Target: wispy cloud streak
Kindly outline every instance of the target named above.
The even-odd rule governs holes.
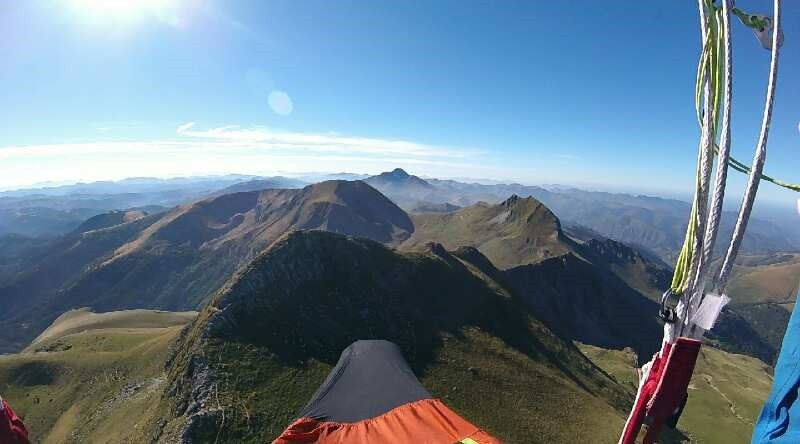
[[[478,150],[472,149],[443,147],[402,140],[371,138],[344,135],[333,133],[303,133],[274,131],[263,127],[245,128],[234,125],[201,130],[194,129],[196,125],[193,121],[178,127],[176,132],[180,136],[207,141],[220,141],[237,146],[267,149],[300,150],[327,153],[356,153],[378,155],[395,155],[428,157],[450,157],[463,158],[477,154]]]

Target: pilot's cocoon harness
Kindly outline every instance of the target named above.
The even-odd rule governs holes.
[[[345,443],[394,444],[408,442],[438,444],[495,444],[500,442],[454,412],[438,399],[434,399],[420,383],[403,357],[398,346],[387,340],[356,341],[344,350],[337,364],[293,423],[275,440],[273,444],[314,443],[326,444]]]

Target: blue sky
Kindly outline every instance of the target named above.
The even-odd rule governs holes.
[[[0,3],[0,188],[39,182],[114,179],[132,176],[180,176],[197,174],[344,171],[373,173],[399,166],[421,175],[502,179],[531,183],[559,183],[643,191],[688,192],[691,188],[698,135],[692,98],[699,41],[697,10],[695,2],[567,1],[428,1],[424,2],[314,1],[129,0],[114,8],[112,0],[46,0]],[[773,175],[800,182],[800,50],[800,6],[785,0],[783,51],[767,169]],[[734,155],[749,163],[758,133],[769,55],[737,21],[734,38],[735,62]],[[794,195],[765,184],[763,196],[780,201],[794,200]],[[771,12],[771,1],[739,0],[738,7]]]

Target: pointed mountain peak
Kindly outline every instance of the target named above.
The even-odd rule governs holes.
[[[401,168],[395,168],[395,169],[388,173],[387,175],[389,175],[395,178],[400,179],[406,179],[410,177],[410,176],[406,171]]]
[[[365,179],[368,183],[379,186],[385,185],[396,186],[413,186],[425,188],[431,188],[432,186],[426,181],[417,176],[409,174],[404,170],[400,168],[397,168],[388,172],[384,172],[378,175]]]
[[[546,206],[536,199],[532,197],[521,197],[516,194],[515,193],[497,206],[511,212],[509,213],[521,215],[536,212],[541,212],[550,215],[553,219],[557,219],[555,215]]]
[[[522,199],[519,195],[514,194],[500,204],[505,207],[512,207],[516,205]]]

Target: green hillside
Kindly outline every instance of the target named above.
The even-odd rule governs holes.
[[[52,342],[63,337],[90,330],[111,329],[145,329],[164,328],[185,325],[196,317],[197,312],[168,312],[138,309],[103,313],[95,313],[86,308],[66,312],[57,318],[52,325],[48,328],[30,344],[26,350],[36,350],[43,344]]]
[[[175,314],[138,311],[134,313],[122,313],[115,317],[124,321],[117,323],[111,322],[90,326],[81,332],[44,338],[24,353],[0,356],[0,391],[22,417],[35,442],[56,443],[101,443],[142,442],[135,434],[141,431],[141,426],[148,421],[153,411],[150,407],[157,401],[165,381],[164,366],[178,333],[191,318],[191,314]],[[133,328],[137,317],[150,327]],[[70,333],[56,324],[49,330]],[[79,310],[76,317],[86,317]]]
[[[761,303],[774,303],[785,307],[791,310],[800,284],[800,254],[790,253],[776,253],[768,255],[745,255],[738,260],[739,264],[735,266],[733,275],[728,285],[728,292],[732,299],[732,303],[736,305],[743,305]]]
[[[771,387],[771,367],[754,358],[725,352],[711,347],[703,347],[689,389],[689,399],[678,426],[695,443],[749,443],[753,427]],[[607,350],[581,344],[581,349],[592,361],[626,387],[629,392],[635,394],[638,378],[633,363],[633,355],[630,351],[620,350]]]
[[[775,363],[800,284],[800,255],[793,253],[772,253],[768,254],[745,254],[738,258],[726,291],[731,298],[731,303],[721,317],[717,327],[708,333],[709,339],[716,345],[728,351],[748,354],[769,363]]]

